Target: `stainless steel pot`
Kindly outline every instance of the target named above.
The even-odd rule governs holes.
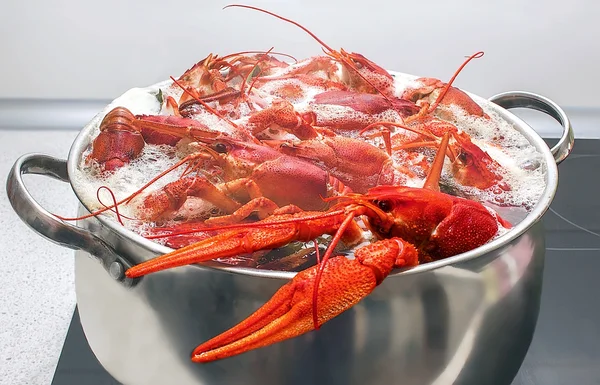
[[[17,214],[36,232],[54,242],[76,250],[75,272],[77,301],[84,331],[91,348],[100,362],[112,376],[126,385],[203,384],[386,384],[510,384],[521,364],[531,341],[538,315],[545,250],[541,218],[552,202],[558,183],[558,164],[568,156],[574,143],[573,131],[568,118],[560,107],[544,97],[524,92],[508,92],[486,100],[471,94],[478,103],[487,105],[512,124],[543,154],[547,186],[538,204],[526,219],[504,236],[478,249],[447,259],[392,274],[367,298],[320,329],[297,338],[209,364],[193,364],[189,357],[196,345],[222,332],[243,319],[269,299],[278,288],[295,274],[224,266],[217,263],[183,267],[165,271],[134,281],[124,278],[123,269],[171,250],[125,230],[106,218],[86,219],[74,225],[59,221],[33,200],[23,183],[22,174],[43,174],[68,183],[90,139],[89,130],[85,128],[76,139],[66,161],[39,154],[24,155],[16,161],[7,181],[8,196]],[[564,132],[557,145],[550,150],[535,131],[506,109],[531,108],[547,113],[562,124]],[[83,201],[79,212],[87,213]]]

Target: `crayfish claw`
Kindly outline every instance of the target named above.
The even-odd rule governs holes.
[[[299,336],[315,329],[313,317],[313,292],[320,264],[298,273],[293,280],[281,287],[268,302],[247,318],[237,325],[225,332],[200,345],[193,351],[192,358],[193,362],[208,362],[233,356]],[[317,305],[318,324],[322,324],[334,318],[355,305],[374,290],[391,271],[394,267],[416,265],[418,261],[416,250],[400,239],[396,238],[376,242],[357,250],[355,258],[351,260],[341,256],[330,259],[325,266],[319,286],[319,299]]]
[[[237,325],[225,332],[202,344],[193,350],[192,359],[195,362],[207,362],[232,356],[240,353],[276,342],[277,341],[269,342],[269,337],[273,337],[273,331],[278,324],[281,330],[286,326],[289,327],[296,315],[288,311],[291,307],[291,302],[295,292],[298,288],[296,284],[291,283],[280,288],[274,296],[264,305],[252,315]]]

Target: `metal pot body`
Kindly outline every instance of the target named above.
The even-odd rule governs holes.
[[[91,137],[89,126],[74,141],[68,161],[37,154],[24,155],[15,162],[7,181],[7,193],[14,210],[34,231],[53,242],[76,250],[75,272],[77,301],[84,331],[93,352],[109,373],[125,385],[202,384],[383,384],[482,384],[510,384],[519,369],[530,343],[538,316],[544,259],[544,235],[541,218],[550,205],[558,184],[557,164],[564,160],[573,148],[574,136],[569,120],[562,109],[550,100],[531,93],[508,92],[486,100],[471,94],[476,102],[488,105],[522,132],[544,157],[543,167],[546,173],[546,190],[530,214],[506,234],[470,252],[390,274],[373,293],[353,307],[314,331],[293,339],[205,365],[192,363],[190,355],[195,347],[241,321],[267,301],[294,273],[227,267],[211,262],[164,271],[133,280],[124,277],[124,269],[170,250],[123,228],[103,217],[84,219],[76,225],[58,220],[35,201],[23,182],[22,174],[42,174],[70,183],[69,174],[73,173]],[[562,137],[552,149],[525,123],[503,108],[534,108],[553,116],[565,128]],[[84,201],[79,212],[88,213]]]
[[[388,277],[373,293],[351,309],[324,325],[318,330],[290,340],[209,364],[194,364],[190,359],[193,348],[241,321],[267,301],[286,280],[268,279],[222,271],[187,267],[169,270],[147,276],[135,286],[128,288],[111,278],[100,264],[84,252],[78,251],[75,264],[77,301],[84,332],[93,351],[103,366],[121,383],[131,385],[199,384],[246,384],[250,385],[303,384],[386,384],[480,384],[482,376],[487,384],[510,384],[519,368],[531,341],[538,315],[544,259],[544,234],[541,223],[537,223],[520,237],[504,247],[470,262],[412,275]]]

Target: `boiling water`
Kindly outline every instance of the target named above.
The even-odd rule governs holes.
[[[499,163],[503,167],[502,178],[510,187],[510,191],[484,191],[459,185],[452,178],[450,161],[446,158],[441,183],[442,191],[480,201],[514,225],[525,218],[545,189],[545,182],[542,155],[511,125],[499,117],[495,112],[484,106],[484,111],[490,116],[491,120],[466,115],[461,108],[439,106],[440,110],[445,110],[455,117],[452,123],[471,136],[472,141]],[[101,175],[98,169],[85,163],[86,151],[76,174],[72,176],[83,201],[94,211],[115,202],[104,186],[109,187],[118,201],[125,198],[180,160],[180,149],[167,146],[146,145],[141,156],[125,166],[108,175]],[[255,91],[267,106],[273,101],[282,87],[293,85],[301,96],[290,100],[298,112],[315,111],[319,119],[331,121],[352,115],[367,122],[372,121],[373,117],[342,106],[317,105],[313,102],[314,96],[324,91],[321,87],[309,86],[294,80],[269,81]],[[147,88],[137,88],[130,90],[114,101],[91,122],[90,140],[99,134],[98,126],[104,115],[116,106],[124,106],[135,114],[166,115],[160,100],[159,90],[164,101],[168,95],[179,101],[182,91],[169,80]],[[315,263],[314,247],[312,243],[304,244],[298,242],[284,248],[264,253],[258,253],[251,258],[243,257],[231,259],[225,262],[251,267],[288,270],[298,270]],[[139,205],[142,195],[127,205],[119,206],[119,213],[128,219],[123,220],[124,226],[143,235],[150,234],[156,224],[138,220],[140,214]],[[172,219],[179,217],[200,219],[221,213],[213,206],[198,199],[190,199],[182,209],[172,215]],[[231,133],[233,128],[230,124],[209,113],[204,112],[194,115],[194,119],[201,121],[213,129]],[[150,185],[146,192],[154,191],[178,179],[185,165]],[[414,76],[395,75],[396,95],[401,95],[404,89],[417,84]],[[401,122],[400,116],[392,110],[381,112],[376,118]],[[422,176],[406,179],[404,185],[420,187],[424,180]],[[381,138],[371,139],[372,144],[384,148]],[[244,123],[247,119],[248,109],[236,123]],[[284,132],[278,136],[284,139],[295,139]],[[320,239],[323,250],[329,237],[324,237]],[[115,219],[113,211],[104,214]],[[348,132],[348,136],[357,137],[356,132]],[[505,231],[501,230],[497,236],[501,236]],[[164,244],[167,240],[155,240]]]

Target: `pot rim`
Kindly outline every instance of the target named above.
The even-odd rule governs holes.
[[[386,279],[402,276],[422,273],[461,263],[467,262],[501,249],[522,235],[539,221],[548,209],[554,198],[558,185],[558,167],[553,154],[541,136],[530,126],[524,121],[504,108],[482,97],[461,89],[481,106],[492,110],[521,133],[529,142],[542,155],[546,186],[536,205],[524,219],[504,234],[480,247],[451,257],[409,268],[395,269],[390,273]],[[113,101],[102,110],[84,126],[75,139],[68,154],[67,165],[68,175],[75,175],[77,167],[85,150],[93,139],[91,135],[95,127],[109,110],[115,106]],[[125,228],[108,216],[102,214],[95,217],[102,224],[123,239],[134,242],[145,249],[155,254],[160,255],[168,253],[175,249],[159,244]],[[298,272],[291,272],[259,269],[247,267],[237,267],[213,261],[189,265],[201,269],[215,269],[221,271],[257,277],[280,279],[292,279]],[[158,92],[160,87],[166,87],[172,84],[172,80],[166,80],[141,89],[150,93]],[[82,198],[82,194],[78,191],[71,178],[70,185],[81,204],[87,211],[91,211]],[[417,76],[394,71],[388,71],[391,75],[409,78],[417,78]]]

